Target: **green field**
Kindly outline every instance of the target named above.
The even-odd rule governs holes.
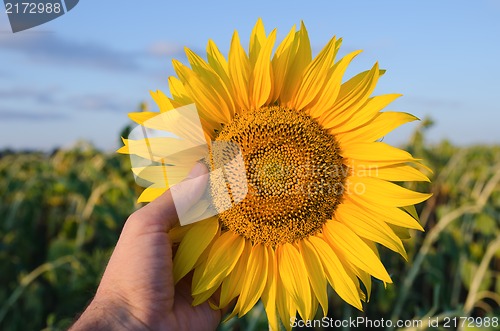
[[[135,202],[142,189],[135,185],[127,156],[102,152],[87,144],[81,143],[72,149],[55,151],[50,154],[38,152],[0,152],[0,330],[62,330],[67,328],[92,297],[124,222],[129,214],[140,206]],[[408,263],[400,256],[384,248],[380,249],[382,259],[394,282],[386,287],[375,280],[370,302],[366,304],[364,312],[360,312],[344,303],[334,294],[330,295],[330,310],[328,316],[335,322],[363,316],[371,320],[416,320],[424,322],[421,329],[426,329],[426,322],[439,320],[439,330],[465,329],[496,330],[491,324],[492,318],[500,318],[500,146],[482,146],[458,147],[446,142],[430,146],[425,143],[426,121],[404,148],[433,169],[432,183],[410,184],[412,189],[435,194],[427,202],[416,207],[426,232],[410,232],[411,237],[404,241],[409,257]],[[220,330],[267,330],[265,314],[260,303],[242,319],[234,319],[221,326]],[[444,328],[446,320],[450,328]]]

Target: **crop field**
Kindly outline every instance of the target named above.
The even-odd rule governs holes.
[[[0,330],[66,330],[93,296],[101,275],[128,215],[141,206],[135,202],[142,189],[135,184],[128,157],[112,153],[104,153],[85,143],[80,143],[72,148],[49,153],[0,151]],[[375,280],[369,301],[362,312],[346,304],[331,290],[329,311],[326,320],[319,311],[316,319],[333,323],[359,318],[379,324],[381,320],[406,321],[405,330],[427,329],[432,330],[497,330],[500,316],[500,146],[480,146],[458,147],[445,141],[430,146],[425,142],[426,124],[425,120],[404,148],[432,169],[431,183],[413,183],[411,188],[423,192],[433,192],[433,197],[416,208],[426,232],[410,231],[404,243],[408,253],[409,261],[384,248],[380,248],[381,258],[394,283],[386,285]],[[220,330],[267,330],[267,321],[262,305],[258,305],[242,319],[235,318],[220,326]],[[294,329],[326,330],[326,325],[305,326],[303,322]],[[344,330],[357,329],[345,323],[336,327]],[[387,324],[380,326],[389,329]]]

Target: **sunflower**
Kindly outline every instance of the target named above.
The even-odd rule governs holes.
[[[190,68],[174,59],[173,64],[177,77],[169,77],[170,97],[160,92],[151,92],[161,111],[133,113],[129,116],[140,125],[155,129],[172,130],[178,137],[190,134],[179,125],[171,125],[166,129],[156,118],[193,103],[198,112],[205,142],[209,146],[204,161],[213,171],[234,154],[225,147],[217,151],[210,142],[234,143],[244,162],[245,195],[241,201],[234,201],[239,185],[223,185],[229,194],[229,204],[218,191],[224,178],[242,179],[239,167],[225,167],[223,177],[211,176],[208,192],[217,214],[195,223],[172,230],[170,234],[173,240],[180,243],[174,259],[174,277],[177,282],[193,270],[192,293],[195,306],[209,299],[220,288],[220,301],[211,305],[219,309],[236,300],[232,315],[244,316],[258,301],[262,300],[271,328],[278,331],[280,318],[287,330],[298,312],[303,320],[313,319],[320,305],[325,316],[328,310],[327,283],[347,303],[362,311],[362,301],[369,301],[372,276],[387,284],[393,282],[378,257],[377,242],[407,258],[401,239],[409,229],[422,230],[413,205],[428,199],[430,195],[409,190],[393,182],[412,181],[428,181],[419,162],[408,153],[380,141],[382,137],[400,125],[418,119],[410,114],[383,110],[398,94],[371,96],[379,78],[385,73],[377,65],[343,82],[343,76],[347,66],[361,51],[352,52],[337,61],[336,56],[342,40],[334,37],[313,59],[307,31],[303,22],[297,32],[295,25],[275,50],[276,30],[267,35],[259,18],[251,34],[248,54],[242,47],[237,30],[233,35],[227,60],[212,41],[208,42],[206,60],[186,48]],[[151,201],[185,176],[202,151],[188,161],[178,157],[173,161],[150,152],[176,143],[175,136],[149,139],[124,140],[125,145],[118,152],[138,155],[160,165],[135,168],[135,174],[153,184],[141,194],[140,201]],[[192,212],[204,216],[209,203],[201,203]],[[162,167],[173,173],[166,184]]]

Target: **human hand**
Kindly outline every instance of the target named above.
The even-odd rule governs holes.
[[[191,285],[188,280],[183,279],[174,287],[172,256],[172,244],[167,232],[177,224],[178,218],[170,190],[155,200],[131,215],[125,224],[118,242],[107,266],[94,299],[79,319],[70,330],[215,330],[221,319],[221,312],[211,309],[207,303],[194,307],[192,306]],[[175,193],[183,196],[187,204],[192,204],[200,198],[207,184],[206,167],[198,163],[189,174],[192,184]]]

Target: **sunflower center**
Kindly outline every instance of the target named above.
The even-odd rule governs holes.
[[[331,218],[341,199],[346,175],[346,170],[339,152],[339,147],[334,137],[306,114],[277,106],[273,106],[246,112],[236,116],[231,123],[225,126],[218,134],[216,141],[233,143],[238,146],[244,161],[248,191],[244,199],[228,208],[227,204],[218,206],[218,199],[214,198],[214,203],[220,211],[219,215],[223,227],[239,234],[255,243],[261,243],[274,246],[285,243],[290,243],[318,233],[326,221]],[[224,167],[226,178],[237,178],[238,167]],[[216,196],[216,185],[211,181],[212,196]],[[212,151],[211,162],[213,167],[215,154],[222,154]],[[229,193],[234,194],[234,188],[228,187]]]

